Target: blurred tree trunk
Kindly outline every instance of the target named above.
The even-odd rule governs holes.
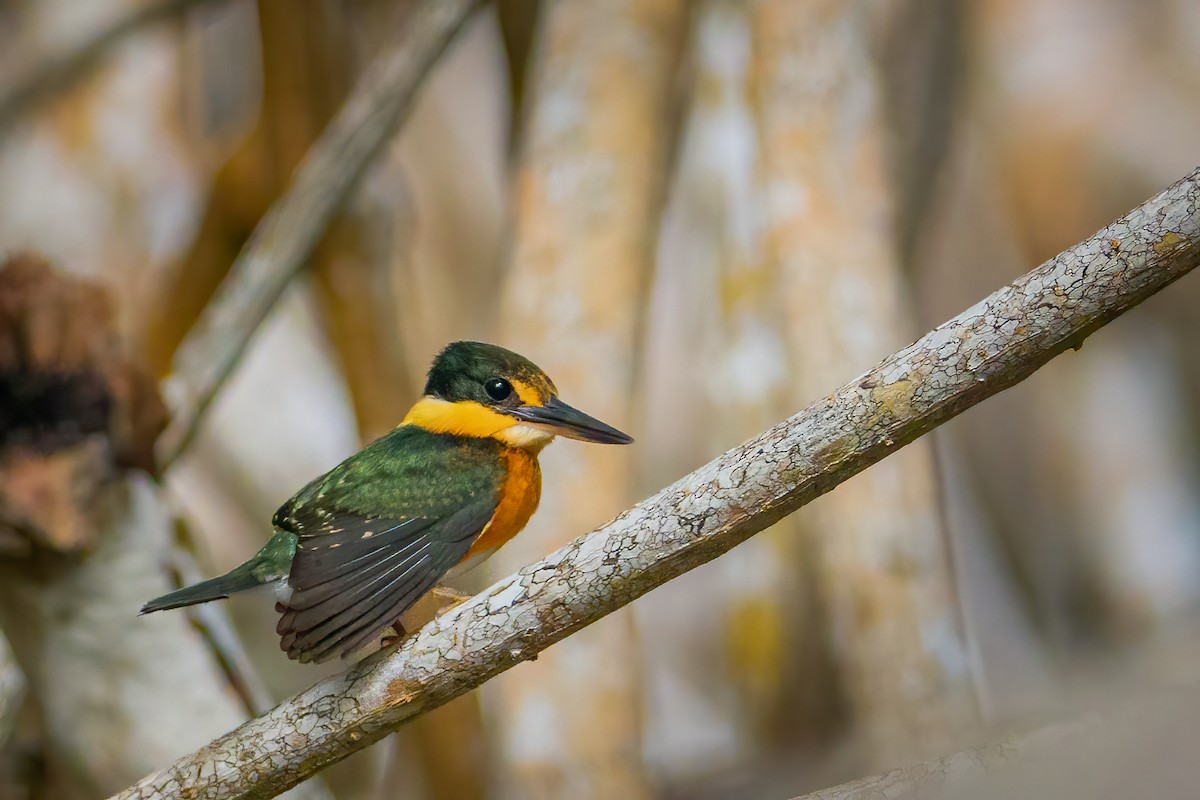
[[[0,508],[0,621],[40,710],[55,797],[102,797],[246,719],[207,646],[180,614],[139,620],[136,612],[144,600],[169,589],[160,565],[171,538],[171,520],[161,497],[144,472],[152,466],[152,443],[166,416],[151,385],[122,355],[108,298],[98,286],[59,278],[41,261],[21,257],[0,268],[0,372],[4,381]]]
[[[881,30],[874,31],[878,46],[890,166],[895,188],[895,228],[902,265],[911,269],[918,238],[936,198],[939,180],[952,142],[964,74],[963,31],[968,4],[962,0],[896,0],[885,5],[877,18]]]
[[[690,42],[691,92],[677,168],[665,216],[648,331],[640,455],[648,485],[660,485],[741,442],[787,414],[787,354],[776,264],[767,256],[759,137],[750,95],[751,33],[747,7],[732,0],[703,0],[693,11]],[[729,779],[802,729],[827,735],[833,692],[806,655],[818,655],[809,581],[796,548],[796,527],[790,519],[696,572],[666,586],[636,608],[647,669],[647,752],[655,772],[684,794],[717,776]]]
[[[397,141],[388,167],[402,172],[408,193],[407,205],[396,214],[408,229],[396,238],[407,238],[398,250],[393,284],[400,335],[407,353],[414,393],[423,386],[424,371],[435,353],[454,339],[490,339],[495,337],[503,266],[502,252],[508,243],[506,195],[509,175],[507,129],[510,112],[503,73],[496,68],[505,56],[496,17],[486,11],[477,14],[433,73]]]
[[[402,312],[395,283],[396,261],[406,261],[407,244],[401,238],[414,229],[410,219],[406,225],[397,203],[379,202],[364,198],[354,202],[328,234],[317,254],[316,284],[323,307],[325,324],[350,391],[361,440],[368,443],[393,428],[418,392],[399,334],[398,320]],[[393,181],[379,192],[404,192],[403,186]],[[399,227],[400,237],[391,233]]]
[[[1038,399],[1044,409],[1042,432],[1046,442],[1047,478],[1075,513],[1075,524],[1060,532],[1075,539],[1069,546],[1078,555],[1078,583],[1065,587],[1080,630],[1094,630],[1115,645],[1128,645],[1160,631],[1171,618],[1194,604],[1200,595],[1196,577],[1200,572],[1200,505],[1195,497],[1200,481],[1192,431],[1183,404],[1178,360],[1164,331],[1150,323],[1121,326],[1090,342],[1087,348],[1039,386]],[[1155,409],[1153,414],[1138,413],[1139,409]]]
[[[143,476],[112,483],[95,502],[107,507],[100,518],[95,547],[86,557],[51,554],[0,564],[0,618],[30,682],[31,696],[39,703],[54,797],[83,799],[107,795],[242,722],[247,717],[204,642],[183,615],[163,615],[139,620],[137,610],[146,599],[170,590],[161,567],[171,543],[171,521],[163,500]]]
[[[178,92],[181,76],[177,61],[178,33],[164,25],[127,38],[109,58],[69,92],[50,100],[4,133],[0,149],[0,227],[0,241],[6,253],[28,250],[42,253],[73,273],[101,277],[123,288],[118,324],[123,333],[133,329],[137,320],[133,311],[147,307],[151,297],[148,278],[187,246],[203,186],[198,161],[181,121]],[[59,53],[128,12],[134,3],[124,0],[95,0],[84,5],[70,0],[41,0],[22,4],[0,23],[21,45],[4,54],[15,75],[52,53]]]
[[[1039,610],[1060,647],[1096,637],[1124,645],[1154,631],[1197,596],[1193,576],[1197,567],[1195,491],[1200,455],[1188,423],[1188,371],[1196,386],[1200,356],[1194,329],[1196,292],[1187,286],[1154,309],[1155,323],[1117,325],[1062,367],[1033,383],[1019,411],[1030,423],[1030,440],[1010,460],[1025,460],[1031,486],[1011,487],[1032,502],[1006,510],[1008,542],[1029,578]],[[991,180],[982,175],[978,190],[1010,227],[1017,264],[1037,261],[1126,205],[1166,174],[1195,165],[1196,152],[1189,143],[1160,135],[1162,130],[1188,130],[1200,125],[1197,86],[1171,80],[1194,55],[1183,36],[1145,36],[1131,18],[1129,6],[1117,0],[1090,3],[1077,0],[992,2],[981,2],[972,31],[980,64],[978,95],[972,106],[985,146],[995,156]],[[1132,98],[1128,111],[1114,120],[1103,105],[1114,93]],[[1170,3],[1150,3],[1145,14],[1171,30]],[[1025,72],[1030,61],[1048,66],[1034,81]],[[1131,408],[1156,408],[1153,418],[1129,414]],[[1056,20],[1087,18],[1087,26],[1059,25]],[[1020,126],[994,124],[1003,118],[1027,120]],[[1009,265],[1001,260],[995,272],[1003,277]],[[977,442],[990,434],[976,431]]]
[[[29,529],[0,522],[0,621],[28,678],[27,719],[41,719],[36,745],[56,779],[49,796],[90,798],[103,795],[246,717],[204,642],[182,618],[142,624],[135,616],[141,601],[169,589],[159,561],[171,537],[164,500],[138,471],[110,470],[101,449],[87,446],[42,457],[5,447],[3,464],[6,513],[16,494],[41,507],[30,493],[49,492],[48,514],[33,525],[59,544],[30,544]],[[123,302],[101,329],[91,313],[58,309],[46,297],[34,304],[37,332],[28,338],[44,347],[55,332],[72,341],[74,350],[108,347],[106,338],[133,327],[130,309],[145,307],[147,275],[185,246],[200,190],[196,163],[179,121],[176,31],[159,29],[130,38],[81,84],[7,131],[0,152],[0,182],[9,189],[0,197],[0,236],[6,249],[29,248],[49,253],[75,273],[101,277],[121,287]],[[13,26],[29,65],[104,26],[133,5],[125,2],[93,2],[81,14],[78,3],[49,1],[23,4]],[[5,422],[3,439],[19,435]]]
[[[1200,351],[1194,331],[1196,289],[1187,281],[1179,289],[1149,304],[1150,325],[1126,322],[1107,330],[1060,368],[1034,377],[1022,391],[1004,394],[947,432],[959,438],[982,503],[992,516],[1000,547],[1028,600],[1028,607],[1062,661],[1082,642],[1104,639],[1121,645],[1159,629],[1180,595],[1175,569],[1150,577],[1145,567],[1172,552],[1181,566],[1194,559],[1189,504],[1197,462],[1196,440],[1186,424],[1200,396]],[[1129,204],[1165,173],[1194,166],[1195,149],[1160,132],[1189,129],[1197,124],[1195,89],[1171,82],[1175,66],[1195,55],[1172,36],[1143,38],[1127,3],[988,1],[969,16],[968,46],[974,69],[949,172],[954,175],[920,254],[927,303],[945,310],[995,286]],[[1154,425],[1143,425],[1118,408],[1135,402],[1155,404]],[[1128,517],[1152,486],[1155,523]],[[1106,103],[1113,96],[1129,97],[1125,112],[1113,121]],[[1152,2],[1136,20],[1147,23],[1163,5]],[[1160,479],[1129,471],[1134,462]],[[933,311],[926,321],[941,320],[943,311]],[[1086,26],[1061,24],[1087,17]],[[977,267],[961,269],[967,258]]]
[[[167,374],[176,347],[198,317],[263,214],[285,186],[292,171],[340,105],[351,84],[355,66],[345,14],[324,3],[294,3],[289,0],[260,0],[257,4],[262,55],[262,104],[257,124],[216,175],[200,227],[189,253],[172,269],[158,276],[155,301],[148,310],[141,336],[143,359],[155,375]],[[200,69],[216,69],[216,65],[201,63]]]
[[[870,33],[888,3],[763,2],[754,3],[759,110],[763,133],[770,224],[769,245],[780,266],[796,379],[793,384],[795,402],[806,402],[908,339],[913,329],[894,231],[893,189],[886,161],[880,86],[870,51]],[[940,749],[974,719],[974,699],[931,446],[920,441],[817,502],[801,518],[813,531],[821,593],[830,617],[834,652],[855,724],[861,729],[876,764]]]
[[[609,3],[569,0],[548,7],[534,62],[531,112],[517,176],[514,250],[502,306],[501,341],[536,360],[554,378],[564,398],[619,427],[631,419],[640,319],[652,259],[666,171],[675,65],[684,30],[684,4],[678,0]],[[621,614],[577,635],[497,683],[490,694],[506,772],[502,779],[510,797],[647,797],[651,790],[641,762],[639,662],[629,615]],[[499,569],[540,556],[602,522],[628,504],[632,488],[633,453],[625,448],[558,444],[542,457],[546,482],[541,512],[503,555]]]

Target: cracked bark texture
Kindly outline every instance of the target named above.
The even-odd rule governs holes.
[[[887,136],[879,77],[870,51],[871,33],[885,21],[893,3],[791,2],[764,0],[754,3],[759,112],[762,127],[769,223],[768,246],[778,265],[792,359],[791,393],[797,404],[810,401],[848,375],[905,342],[914,331],[894,223],[896,190],[886,158]],[[946,750],[958,732],[975,720],[972,682],[944,524],[932,442],[920,442],[821,499],[803,517],[815,580],[829,627],[834,661],[856,733],[863,737],[871,764],[885,765]]]
[[[271,797],[385,735],[403,723],[479,685],[675,577],[718,556],[968,408],[1024,379],[1064,350],[1081,347],[1088,335],[1200,265],[1200,173],[1199,169],[1091,237],[1002,288],[805,409],[634,506],[605,525],[517,572],[429,624],[399,646],[323,681],[118,795],[122,800],[187,797],[192,800]]]
[[[506,279],[500,324],[501,341],[519,352],[534,353],[564,397],[619,427],[627,427],[632,411],[635,359],[644,291],[651,271],[668,153],[667,137],[677,53],[682,42],[685,6],[681,0],[564,1],[549,6],[533,63],[532,108],[515,183],[516,214],[512,263]],[[652,793],[642,762],[638,656],[631,615],[619,615],[492,686],[484,698],[503,756],[502,792],[514,797],[646,798]],[[598,526],[633,500],[633,452],[626,448],[583,447],[566,444],[550,449],[542,457],[545,488],[541,508],[522,535],[506,548],[498,563],[514,569],[566,543],[574,532]]]

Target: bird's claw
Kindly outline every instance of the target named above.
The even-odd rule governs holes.
[[[442,586],[436,586],[430,592],[439,602],[439,607],[435,613],[435,618],[440,617],[445,613],[458,606],[473,596],[448,587]]]
[[[408,634],[403,624],[398,621],[392,624],[393,634],[385,635],[380,641],[380,649],[384,649],[392,647],[400,643]]]

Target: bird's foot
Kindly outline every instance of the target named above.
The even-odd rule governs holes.
[[[447,611],[465,601],[470,596],[444,586],[435,586],[418,600],[414,605],[403,613],[398,621],[405,630],[415,632],[431,621],[439,617]]]
[[[443,586],[435,586],[429,593],[439,601],[439,605],[435,613],[435,617],[439,617],[443,614],[461,604],[472,597],[470,594],[464,593],[452,588]]]
[[[398,621],[391,626],[394,633],[382,637],[380,644],[380,649],[386,649],[399,644],[408,634],[403,624]]]

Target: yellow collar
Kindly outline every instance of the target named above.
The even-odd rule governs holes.
[[[400,425],[412,425],[434,433],[441,433],[478,438],[494,438],[506,446],[538,452],[555,437],[552,433],[525,424],[474,401],[468,400],[453,402],[427,396],[414,404]]]

